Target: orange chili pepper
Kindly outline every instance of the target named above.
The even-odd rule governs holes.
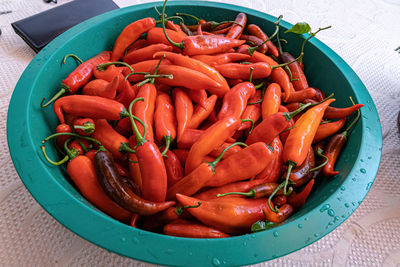
[[[191,100],[189,96],[183,90],[179,88],[175,88],[173,91],[173,98],[176,112],[177,124],[177,140],[179,143],[181,139],[183,134],[188,127],[193,113],[193,105]]]
[[[244,111],[241,117],[242,124],[241,125],[238,130],[244,130],[250,128],[255,125],[257,121],[261,118],[262,114],[261,113],[261,106],[262,94],[261,90],[257,90],[254,95],[250,98]]]
[[[206,64],[212,67],[215,67],[216,65],[220,65],[234,62],[239,61],[245,61],[249,59],[250,59],[250,55],[248,55],[240,53],[221,53],[223,54],[211,55],[201,55],[193,56],[191,57],[195,59],[201,61]]]
[[[188,94],[192,101],[196,103],[202,107],[202,108],[206,109],[207,103],[207,94],[206,90],[189,90]]]
[[[226,37],[232,38],[235,39],[239,39],[244,29],[247,22],[247,17],[245,13],[240,13],[236,16],[235,20],[235,24],[233,24],[226,35]]]
[[[279,138],[280,137],[275,137],[277,138],[274,138],[271,144],[273,151],[274,156],[270,162],[263,171],[262,171],[257,175],[255,179],[257,180],[261,180],[267,183],[274,183],[278,182],[278,181],[281,176],[281,175],[283,168],[283,164],[282,157],[283,147],[282,143]]]
[[[271,83],[267,88],[265,92],[261,107],[262,113],[262,118],[264,119],[268,117],[270,115],[277,113],[279,109],[281,102],[281,87],[276,83]]]
[[[200,105],[199,104],[195,106],[188,128],[195,129],[197,129],[204,120],[206,120],[214,109],[217,99],[217,95],[213,95],[206,99],[205,105],[204,107]]]
[[[165,154],[168,150],[172,141],[176,138],[177,120],[175,110],[171,99],[169,95],[161,91],[158,91],[156,99],[156,105],[154,113],[154,127],[156,139],[157,143],[162,143],[166,146],[162,154]]]
[[[344,126],[346,122],[346,118],[343,118],[337,121],[328,123],[320,124],[317,131],[313,141],[313,143],[316,143],[336,133],[337,132]]]
[[[119,80],[120,76],[115,76],[113,80],[110,82],[100,79],[96,79],[89,82],[82,88],[82,94],[95,96],[99,96],[107,98],[114,99],[115,98],[117,89],[120,81]]]
[[[220,120],[227,117],[235,117],[240,118],[246,108],[248,100],[253,97],[256,91],[253,83],[247,82],[243,82],[233,87],[229,92],[225,94],[223,99],[222,106],[218,114],[218,119]]]
[[[211,227],[206,226],[202,224],[186,220],[180,219],[164,225],[163,229],[163,233],[167,235],[174,236],[192,238],[223,238],[230,237],[230,235]]]
[[[349,107],[344,108],[328,107],[325,112],[324,114],[324,118],[329,119],[340,119],[349,116],[354,112],[359,110],[359,109],[365,105],[362,104],[356,104]],[[303,102],[306,103],[316,104],[316,101],[311,99],[307,99]]]
[[[301,102],[307,99],[312,98],[316,95],[316,92],[314,88],[308,88],[297,91],[291,92],[289,97],[286,96],[286,92],[282,94],[282,98],[285,99],[284,102],[289,103],[297,102]]]
[[[268,37],[262,30],[259,26],[254,24],[250,24],[249,26],[248,24],[247,30],[250,34],[254,35],[261,39],[263,41],[267,40],[268,38]],[[277,47],[270,41],[269,40],[266,44],[268,48],[266,52],[276,57],[279,57],[279,51]]]
[[[134,50],[126,54],[122,59],[123,61],[128,63],[129,64],[134,64],[142,61],[149,60],[153,59],[153,54],[160,51],[172,51],[172,46],[160,43],[158,44],[152,44],[143,48]]]
[[[242,79],[244,80],[249,79],[251,70],[253,67],[253,79],[260,79],[268,77],[271,73],[271,67],[268,63],[262,62],[247,64],[233,63],[229,63],[215,66],[216,70],[220,72],[224,77],[232,79]]]

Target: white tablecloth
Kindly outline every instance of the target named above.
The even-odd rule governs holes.
[[[332,25],[332,29],[320,33],[317,37],[338,53],[357,73],[368,89],[377,107],[382,124],[384,141],[382,160],[377,178],[365,200],[349,219],[335,230],[317,242],[292,254],[256,266],[278,266],[285,265],[308,266],[400,266],[400,143],[396,120],[400,102],[400,54],[394,50],[400,46],[400,0],[354,0],[350,1],[312,0],[224,0],[220,1],[245,6],[277,16],[283,13],[284,19],[292,23],[305,20],[315,29],[321,26]],[[40,0],[0,0],[0,11],[12,10],[12,13],[0,16],[0,27],[3,33],[0,38],[0,227],[0,266],[118,266],[144,266],[151,265],[113,254],[82,239],[61,225],[43,210],[35,201],[23,185],[18,176],[11,161],[6,140],[6,118],[9,101],[18,79],[35,54],[12,30],[10,23],[55,6]],[[121,7],[151,1],[129,0],[113,0]],[[68,0],[58,0],[58,4],[66,3]]]

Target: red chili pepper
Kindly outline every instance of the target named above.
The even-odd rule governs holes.
[[[164,54],[166,59],[171,61],[172,63],[173,64],[194,70],[202,73],[206,75],[224,87],[226,92],[228,92],[230,88],[229,87],[226,81],[222,75],[217,71],[211,67],[204,63],[200,61],[183,55],[170,52],[159,52],[154,54],[153,58],[161,58]],[[209,88],[204,88],[207,89]]]
[[[182,30],[187,36],[190,36],[195,35],[193,33],[184,23],[180,22],[180,26]],[[174,40],[174,41],[179,42],[182,40],[178,41]],[[165,35],[163,35],[164,37],[165,39]]]
[[[264,208],[265,219],[271,222],[276,223],[280,223],[284,221],[292,215],[294,210],[292,206],[290,204],[286,204],[279,208],[279,209],[278,213],[273,212],[268,206]]]
[[[161,43],[167,45],[171,45],[167,38],[166,38],[164,33],[163,28],[152,28],[147,34],[147,41],[151,44],[156,44]],[[188,36],[185,32],[184,34],[169,29],[165,29],[168,35],[173,41],[178,43],[183,42],[181,41]],[[180,51],[179,49],[175,48],[176,52]]]
[[[65,121],[63,112],[69,113],[76,116],[89,117],[94,119],[98,119],[102,118],[110,120],[119,120],[119,119],[127,116],[127,112],[123,104],[113,100],[101,97],[96,96],[78,95],[68,95],[70,96],[65,96],[57,100],[54,105],[54,111],[60,122],[64,123]]]
[[[124,80],[124,75],[121,73],[124,68],[118,67],[117,67],[114,65],[110,65],[104,70],[98,70],[96,67],[93,71],[93,74],[96,79],[99,79],[104,80],[108,82],[112,82],[113,79],[117,76],[119,76],[119,80],[122,81]],[[103,62],[106,63],[111,63],[109,62]]]
[[[131,67],[136,71],[134,72],[143,73],[153,73],[154,69],[155,69],[159,62],[159,60],[146,60],[131,65]],[[136,82],[143,81],[145,78],[145,74],[133,74],[128,76],[128,80],[133,83]],[[162,60],[160,64],[160,66],[167,65],[171,64],[169,60]],[[126,76],[132,72],[127,68],[124,68],[123,73]]]
[[[268,63],[262,62],[247,64],[233,63],[229,63],[221,65],[215,65],[216,70],[220,72],[224,77],[232,79],[242,79],[244,80],[249,79],[251,70],[252,67],[254,69],[252,75],[253,79],[262,79],[270,76],[271,72],[271,67]]]
[[[82,147],[78,141],[78,140],[75,139],[68,143],[68,147],[71,151],[72,150],[79,155],[84,155],[85,153],[83,149],[82,148]]]
[[[286,103],[301,102],[307,99],[312,98],[316,95],[316,93],[315,89],[311,88],[307,88],[299,91],[297,91],[291,92],[289,97],[286,97],[286,93],[283,93],[282,96],[283,99],[287,99],[285,101]]]
[[[200,165],[204,156],[205,156],[215,149],[221,146],[225,142],[228,137],[232,136],[235,131],[240,127],[240,119],[233,117],[228,117],[218,121],[208,128],[193,145],[191,148],[185,164],[185,174],[188,174],[198,166]]]
[[[274,183],[278,182],[278,181],[281,176],[283,168],[283,162],[282,158],[283,148],[282,142],[280,141],[279,137],[276,137],[273,141],[271,145],[273,149],[273,155],[274,155],[270,162],[263,171],[258,174],[255,179],[258,180],[264,181],[266,183]]]
[[[119,84],[119,76],[115,76],[111,83],[101,79],[96,79],[91,81],[85,85],[82,89],[82,94],[95,96],[99,96],[107,98],[114,99],[116,95],[117,88]]]
[[[255,46],[259,47],[257,50],[261,53],[265,54],[268,50],[268,48],[266,44],[262,42],[264,41],[258,37],[254,35],[250,35],[242,34],[240,38],[240,39],[248,41],[248,42],[253,44]]]
[[[259,38],[264,41],[268,39],[268,36],[264,33],[260,27],[254,24],[250,24],[249,26],[248,24],[247,31],[251,34],[256,36]],[[266,44],[268,48],[268,53],[276,57],[279,57],[279,51],[277,47],[270,41],[269,40]]]
[[[320,124],[317,131],[313,141],[313,143],[316,143],[334,134],[340,130],[345,124],[346,122],[346,118],[343,118],[337,121],[328,123]]]
[[[311,178],[313,178],[314,173],[309,171],[312,170],[316,165],[316,163],[314,153],[314,151],[311,146],[307,154],[306,158],[303,163],[292,170],[290,174],[289,178],[292,183],[290,184],[294,187],[299,187],[303,185],[308,182]]]
[[[214,150],[210,152],[208,156],[217,157],[229,146],[231,146],[233,143],[224,142],[221,146]],[[231,155],[236,153],[242,150],[243,149],[239,146],[235,146],[233,147],[232,147],[223,154],[222,159],[224,159],[231,156]]]
[[[156,105],[154,113],[154,127],[156,139],[157,143],[162,143],[166,146],[163,155],[169,148],[171,143],[176,137],[177,119],[174,107],[171,99],[169,95],[163,92],[158,91],[156,99]]]
[[[129,169],[130,177],[132,178],[133,182],[137,184],[141,190],[142,186],[142,183],[141,172],[140,168],[136,154],[132,153],[130,153],[128,154],[129,164]],[[133,138],[130,138],[129,143],[130,146],[133,147],[136,145],[136,140],[133,140]]]
[[[94,57],[86,61],[81,64],[65,78],[62,82],[60,91],[55,94],[46,104],[43,104],[45,98],[42,99],[41,104],[42,108],[46,107],[55,101],[61,96],[66,93],[74,94],[80,88],[89,82],[93,75],[93,71],[99,63],[100,64],[106,62],[110,59],[111,53],[108,51],[103,51]]]
[[[331,139],[326,147],[325,151],[325,155],[328,159],[328,163],[323,167],[323,174],[326,176],[333,176],[339,174],[339,172],[338,171],[334,171],[334,167],[338,157],[340,154],[344,146],[347,141],[347,139],[349,132],[354,125],[355,125],[359,118],[361,113],[358,109],[358,113],[356,117],[348,127],[342,133],[334,135]]]
[[[325,112],[324,114],[324,118],[329,119],[340,119],[349,116],[354,112],[358,110],[365,105],[361,104],[356,104],[346,108],[344,108],[328,107]],[[305,103],[311,103],[313,104],[317,102],[314,100],[308,99],[303,102]]]
[[[111,58],[111,61],[116,61],[120,59],[123,55],[125,50],[143,34],[147,32],[151,29],[155,27],[155,19],[148,17],[150,18],[144,18],[136,21],[130,24],[124,28],[118,37],[114,45]]]
[[[287,198],[288,204],[290,204],[293,208],[298,210],[299,209],[304,205],[311,191],[314,184],[314,179],[312,179],[299,194],[294,192]]]
[[[227,37],[235,39],[239,39],[244,29],[247,22],[247,18],[246,14],[242,13],[240,13],[236,16],[235,20],[235,24],[232,24],[232,25],[226,36]]]
[[[262,113],[262,118],[264,119],[273,114],[277,113],[281,104],[281,87],[276,83],[271,83],[267,88],[265,92],[261,107]]]
[[[201,24],[198,24],[197,29],[197,35],[203,35],[203,33],[202,29]]]
[[[166,27],[171,30],[178,32],[184,35],[187,35],[181,28],[180,26],[176,24],[172,21],[171,22],[170,20],[166,22]]]
[[[214,109],[216,102],[218,97],[215,95],[213,95],[206,99],[205,105],[204,107],[200,105],[199,104],[195,106],[192,117],[191,116],[190,122],[188,128],[195,129],[197,129],[204,120],[206,120]]]
[[[214,178],[207,183],[207,186],[217,187],[229,183],[244,180],[252,177],[260,173],[270,162],[273,158],[273,152],[268,148],[266,144],[261,142],[257,142],[233,154],[222,161],[218,164],[215,170],[215,174]],[[240,162],[240,168],[238,168],[238,162]]]
[[[189,96],[193,102],[199,105],[203,108],[205,109],[207,104],[207,94],[206,90],[189,90],[188,95],[189,93]]]
[[[174,236],[192,238],[223,238],[230,237],[230,235],[211,227],[206,226],[202,224],[180,219],[168,224],[163,227],[163,233],[167,235]]]
[[[287,204],[287,197],[284,195],[278,195],[274,197],[272,201],[275,206],[280,207],[286,204]]]
[[[227,79],[228,84],[232,87],[240,83],[244,82],[244,80],[242,79]]]
[[[148,46],[149,44],[146,39],[138,39],[138,40],[131,44],[127,49],[126,54],[127,54],[135,50],[143,48]]]
[[[166,153],[167,158],[165,156],[164,161],[167,173],[168,183],[168,188],[169,188],[175,184],[184,177],[184,170],[178,158],[175,153],[170,150],[169,149]]]
[[[139,91],[138,84],[136,84],[133,86],[132,87],[129,81],[122,81],[119,83],[119,87],[121,88],[119,93],[115,99],[117,101],[121,103],[126,107],[128,107],[131,101],[132,102],[135,98],[138,91]],[[127,132],[131,133],[131,129]]]
[[[245,61],[249,59],[250,59],[250,55],[248,55],[240,53],[221,53],[223,54],[211,55],[202,55],[192,56],[192,58],[200,61],[212,67],[215,67],[216,65],[220,65],[234,62],[239,61]]]
[[[315,101],[319,102],[326,98],[326,97],[325,93],[324,93],[320,90],[316,88],[313,88],[316,90],[316,94],[313,99],[313,100],[317,100]]]
[[[238,130],[240,131],[243,130],[251,128],[261,117],[262,116],[261,111],[261,106],[262,94],[261,90],[259,90],[255,92],[255,94],[249,100],[245,109],[241,117],[242,124],[241,125]],[[255,104],[252,103],[257,103]]]
[[[140,215],[138,214],[133,214],[131,218],[130,223],[129,225],[135,228],[137,228],[137,225],[136,225],[139,219]]]
[[[120,159],[124,157],[123,153],[130,152],[134,151],[129,147],[129,143],[128,139],[121,135],[115,130],[110,126],[106,119],[99,119],[95,121],[95,130],[91,136],[99,141],[100,141],[105,148],[110,151],[115,159]]]
[[[193,113],[193,106],[192,102],[190,98],[183,90],[179,88],[175,88],[173,91],[173,98],[176,112],[177,126],[177,140],[179,143],[181,139],[183,134],[188,127]]]
[[[276,183],[260,183],[252,187],[246,192],[234,191],[228,192],[221,194],[217,194],[217,197],[233,196],[240,197],[238,196],[243,196],[251,198],[257,198],[255,199],[267,197],[271,195],[277,189],[279,185]]]
[[[233,117],[240,118],[246,108],[249,99],[254,96],[256,90],[253,83],[247,82],[243,82],[233,87],[229,92],[225,94],[223,99],[222,106],[218,114],[218,119],[220,120],[229,117]]]
[[[68,124],[62,123],[63,124],[59,124],[56,128],[56,133],[72,133],[72,129],[71,128]],[[63,135],[65,136],[58,136],[56,139],[57,146],[62,149],[64,144],[67,139],[69,139],[69,136]]]
[[[172,51],[172,46],[160,43],[158,44],[153,44],[140,49],[134,50],[126,54],[122,59],[123,61],[128,63],[129,64],[134,64],[142,61],[149,60],[153,59],[153,54],[160,51]]]
[[[289,68],[292,76],[292,81],[294,88],[296,91],[303,90],[310,87],[309,86],[306,77],[302,69],[297,61],[294,62],[288,65]],[[282,61],[282,62],[287,63],[294,61],[295,59],[290,53],[286,52],[284,52],[279,56]]]
[[[94,121],[90,118],[79,118],[75,120],[74,119],[73,128],[79,135],[87,136],[91,135],[94,131],[95,130],[95,126]]]
[[[252,224],[264,218],[263,210],[266,206],[266,201],[262,199],[228,198],[221,198],[201,201],[195,198],[189,197],[178,193],[176,196],[180,204],[191,206],[196,205],[199,201],[201,204],[198,208],[187,209],[188,212],[201,222],[208,226],[210,226],[229,234],[236,234],[245,233],[249,231]]]

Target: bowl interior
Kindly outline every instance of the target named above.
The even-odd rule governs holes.
[[[64,225],[91,242],[122,255],[154,263],[172,265],[239,265],[255,263],[281,256],[301,248],[317,240],[331,231],[341,223],[354,211],[366,194],[375,177],[380,162],[381,134],[379,120],[373,103],[363,84],[342,59],[315,38],[306,45],[304,61],[306,75],[311,86],[321,89],[328,95],[334,92],[336,101],[333,105],[340,107],[349,106],[350,102],[348,96],[352,96],[355,101],[367,105],[362,110],[363,115],[353,131],[336,166],[341,173],[332,179],[324,179],[301,210],[295,214],[283,225],[273,229],[259,233],[219,240],[207,240],[185,239],[165,236],[131,228],[110,218],[95,208],[82,197],[68,179],[64,168],[50,166],[43,160],[40,150],[41,140],[55,131],[58,121],[51,107],[42,110],[39,105],[43,96],[49,97],[58,89],[61,82],[77,65],[72,60],[63,65],[62,60],[64,55],[72,53],[85,60],[104,50],[111,50],[116,38],[124,27],[133,21],[148,16],[157,17],[152,4],[144,4],[110,12],[80,24],[59,37],[39,53],[27,68],[17,86],[11,101],[8,118],[8,137],[12,158],[21,178],[32,194],[45,209]],[[186,2],[175,1],[168,3],[167,12],[170,16],[176,12],[190,13],[202,18],[218,21],[234,19],[238,12],[245,12],[248,16],[248,22],[261,26],[266,33],[273,33],[276,18],[256,11],[230,5],[207,2]],[[281,37],[286,39],[290,43],[284,47],[294,55],[298,55],[303,37],[290,33],[283,33],[291,24],[282,22]],[[56,160],[59,156],[53,146],[47,146],[47,153]],[[24,135],[18,129],[22,124],[27,131]],[[231,248],[225,250],[225,244]],[[27,150],[32,155],[25,155]]]

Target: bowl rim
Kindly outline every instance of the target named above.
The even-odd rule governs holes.
[[[29,124],[28,116],[30,99],[26,94],[35,83],[37,75],[48,58],[52,54],[75,35],[87,29],[92,25],[119,15],[163,4],[160,2],[153,2],[123,8],[108,12],[90,19],[70,29],[55,39],[35,56],[23,73],[16,86],[10,101],[7,118],[7,139],[12,160],[20,178],[33,197],[47,212],[68,229],[85,239],[101,247],[120,255],[143,261],[157,264],[181,266],[186,265],[247,265],[269,260],[289,254],[311,244],[331,232],[348,218],[360,204],[368,192],[376,176],[381,158],[382,136],[378,113],[371,97],[363,83],[350,66],[331,49],[316,38],[311,39],[310,43],[323,52],[340,70],[352,87],[358,101],[366,106],[362,111],[361,123],[362,131],[362,140],[355,164],[340,188],[334,192],[325,201],[303,216],[276,228],[262,232],[222,239],[193,239],[167,236],[136,229],[123,224],[98,211],[91,208],[75,198],[60,185],[40,164],[41,159],[39,145],[32,140],[29,127],[24,127]],[[196,1],[170,1],[168,6],[203,6],[211,8],[215,7],[237,11],[271,21],[277,20],[272,16],[249,8],[223,3]],[[374,159],[367,164],[361,160],[361,155],[368,155]],[[79,221],[70,212],[81,214]],[[282,27],[291,27],[289,23],[282,21]],[[22,125],[28,132],[20,131]],[[335,212],[344,215],[335,217]],[[54,209],[55,205],[63,208]],[[353,192],[344,194],[345,190]],[[373,138],[375,142],[367,142]],[[362,192],[358,188],[366,188]],[[296,241],[292,238],[295,233]]]

